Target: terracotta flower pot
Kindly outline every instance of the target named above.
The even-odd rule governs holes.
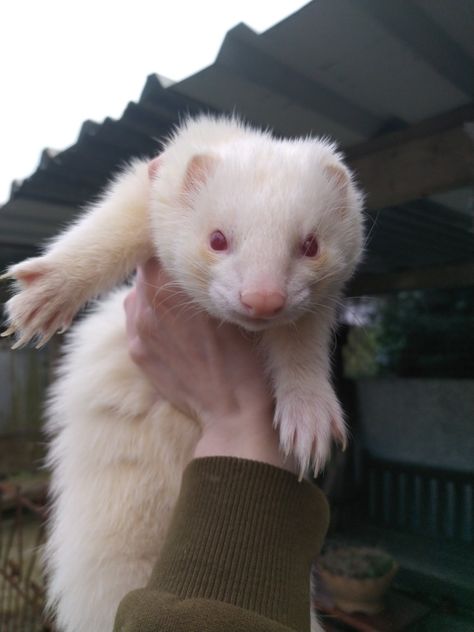
[[[318,571],[337,608],[347,613],[352,613],[357,612],[369,614],[375,614],[381,612],[384,608],[384,596],[388,589],[394,576],[399,568],[396,562],[392,560],[392,565],[390,569],[383,574],[375,577],[352,577],[344,574],[336,573],[320,564],[318,566]],[[366,553],[369,549],[359,549]]]

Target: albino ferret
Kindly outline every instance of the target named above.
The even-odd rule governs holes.
[[[330,346],[338,301],[343,287],[361,257],[363,237],[362,197],[341,157],[330,142],[311,138],[281,139],[246,126],[235,119],[202,116],[182,123],[155,160],[137,160],[116,178],[99,201],[89,207],[81,218],[47,247],[43,256],[12,265],[5,276],[16,280],[16,293],[6,305],[10,328],[2,335],[17,334],[16,348],[34,339],[42,345],[59,329],[65,329],[85,302],[125,280],[140,262],[156,255],[177,285],[212,316],[258,332],[275,395],[275,418],[283,451],[297,459],[302,475],[310,465],[318,472],[329,456],[332,437],[344,446],[346,431],[341,409],[330,381]],[[104,632],[111,630],[117,605],[126,592],[146,584],[158,555],[180,487],[181,478],[199,436],[199,425],[163,402],[157,404],[153,388],[128,355],[123,300],[128,288],[122,288],[96,304],[94,311],[75,326],[67,338],[58,377],[51,389],[46,426],[51,437],[49,460],[52,471],[53,511],[45,555],[49,579],[49,601],[55,608],[59,628],[71,632]]]

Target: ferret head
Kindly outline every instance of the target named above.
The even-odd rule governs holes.
[[[275,140],[268,135],[255,132],[250,138],[244,137],[189,155],[178,175],[167,163],[166,151],[161,157],[158,171],[152,166],[152,211],[155,241],[160,259],[179,285],[184,288],[191,298],[212,315],[254,331],[296,320],[307,312],[331,311],[343,284],[352,273],[362,253],[362,198],[353,183],[351,175],[330,143],[317,140]]]

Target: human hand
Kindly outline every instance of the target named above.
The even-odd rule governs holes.
[[[144,372],[156,389],[157,394],[183,412],[197,419],[202,427],[202,435],[195,452],[195,457],[212,456],[233,456],[263,461],[281,467],[293,469],[280,453],[277,435],[273,427],[273,402],[271,393],[253,336],[230,324],[220,324],[192,304],[184,292],[174,285],[154,258],[138,271],[136,286],[125,299],[129,352],[133,360]]]

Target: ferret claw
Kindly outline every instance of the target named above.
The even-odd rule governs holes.
[[[2,281],[6,280],[10,278],[12,278],[10,272],[7,272],[1,275],[0,276],[0,281]]]
[[[31,339],[31,337],[29,334],[25,334],[19,338],[11,347],[11,350],[15,350],[20,348],[27,344]]]
[[[39,350],[40,349],[44,347],[50,340],[54,335],[57,332],[53,329],[46,333],[45,333],[39,337],[36,346],[35,344],[35,349]]]
[[[14,326],[10,326],[4,331],[0,333],[0,337],[6,337],[10,336],[15,333],[16,329]]]
[[[35,349],[38,350],[45,346],[48,341],[48,338],[44,336],[42,336],[39,340],[35,346]]]
[[[69,328],[70,327],[70,323],[64,323],[56,333],[60,335],[65,333]]]

